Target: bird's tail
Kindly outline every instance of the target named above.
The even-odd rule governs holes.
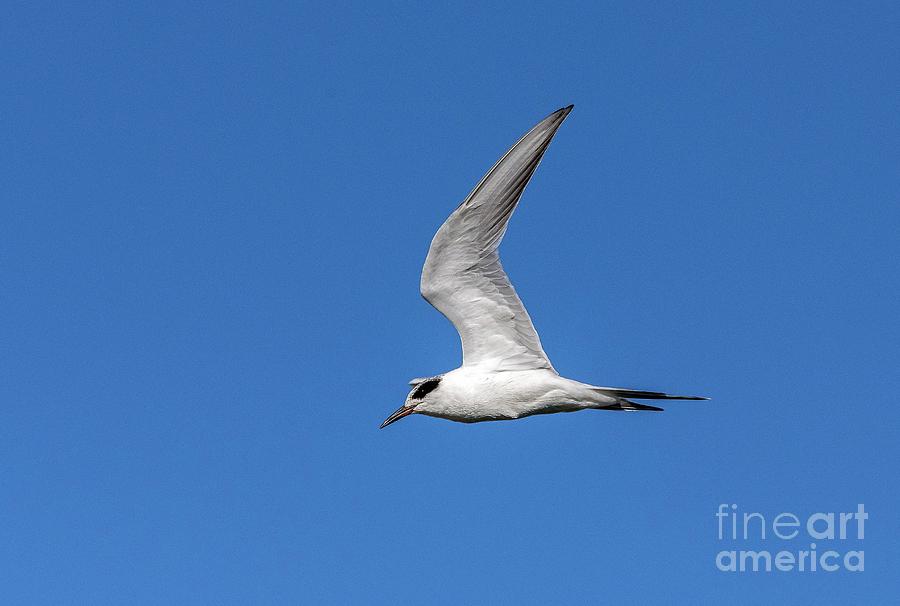
[[[647,391],[618,388],[602,387],[595,387],[595,391],[607,396],[613,397],[618,400],[615,404],[604,408],[610,410],[635,411],[662,411],[665,409],[654,406],[639,404],[625,399],[627,398],[658,400],[710,400],[706,397],[674,395],[661,392]]]
[[[609,406],[605,406],[600,410],[629,411],[653,411],[655,412],[664,411],[663,408],[647,405],[645,405],[623,399],[614,404]]]

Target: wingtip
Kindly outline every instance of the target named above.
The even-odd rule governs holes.
[[[712,398],[701,396],[695,396],[675,395],[665,394],[665,399],[678,400],[701,401],[707,401]],[[639,400],[641,396],[637,396]]]
[[[560,108],[549,115],[548,118],[557,117],[561,119],[565,119],[565,117],[574,109],[574,104],[570,104],[570,105]]]

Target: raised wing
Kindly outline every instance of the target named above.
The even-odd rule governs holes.
[[[545,353],[529,316],[502,267],[497,249],[505,233],[509,219],[530,179],[558,128],[572,109],[571,105],[551,114],[525,134],[494,166],[440,228],[433,239],[422,273],[421,290],[422,296],[450,320],[460,334],[463,351],[463,366],[481,366],[496,371],[538,369],[555,371]]]

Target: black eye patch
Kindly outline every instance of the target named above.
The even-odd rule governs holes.
[[[440,377],[435,379],[430,379],[423,382],[418,385],[412,395],[412,399],[420,400],[424,398],[425,396],[436,388],[440,382]]]

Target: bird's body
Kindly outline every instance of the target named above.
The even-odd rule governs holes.
[[[689,396],[674,396],[663,393],[593,386],[559,376],[543,350],[537,332],[502,267],[497,249],[505,233],[509,219],[525,187],[557,130],[573,107],[569,106],[555,112],[536,125],[503,156],[445,222],[434,237],[422,272],[421,291],[423,297],[448,318],[459,332],[463,347],[463,365],[442,375],[411,380],[413,388],[404,405],[383,422],[382,428],[412,413],[469,423],[483,421],[516,419],[532,415],[588,409],[627,410],[662,410],[655,407],[635,403],[627,399],[706,399]]]
[[[500,372],[485,371],[476,367],[462,367],[442,375],[439,384],[419,406],[418,413],[467,423],[492,420],[512,420],[536,414],[574,411],[592,407],[597,408],[615,404],[615,399],[592,390],[590,386],[562,377],[548,369],[506,371]]]

